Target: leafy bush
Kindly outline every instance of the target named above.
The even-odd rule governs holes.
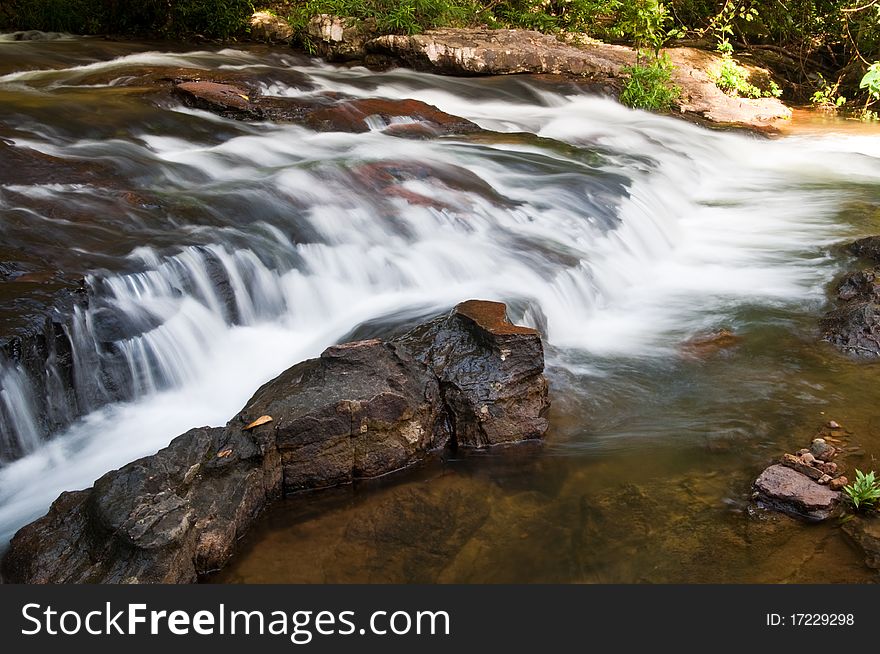
[[[666,56],[653,59],[646,64],[637,64],[623,69],[628,76],[625,86],[620,96],[620,101],[629,107],[657,111],[669,111],[680,94],[680,89],[672,83],[671,78],[672,64]]]
[[[763,90],[750,82],[750,75],[747,69],[738,64],[729,54],[722,57],[722,62],[714,81],[719,88],[729,95],[751,98],[774,97],[781,95],[781,89],[770,79],[767,90]]]
[[[253,10],[252,0],[140,0],[136,2],[121,0],[8,0],[3,3],[3,26],[9,28],[32,29],[69,32],[83,34],[112,33],[129,34],[133,33],[178,36],[197,34],[213,38],[227,38],[244,28]]]
[[[856,478],[853,484],[844,486],[844,490],[854,507],[857,511],[871,509],[880,498],[880,482],[876,481],[874,470],[867,474],[859,470],[856,470]]]

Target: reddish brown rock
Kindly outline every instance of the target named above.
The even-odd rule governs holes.
[[[829,518],[840,502],[840,493],[820,484],[798,471],[783,465],[775,464],[764,470],[754,483],[757,503],[761,507],[775,510],[812,521],[820,521]]]
[[[848,484],[848,480],[846,476],[841,476],[833,479],[829,482],[829,488],[832,490],[838,491],[844,488]]]
[[[688,356],[696,358],[704,358],[734,347],[740,343],[741,339],[728,329],[720,329],[720,330],[704,334],[700,334],[686,341],[682,346],[682,353]]]
[[[412,126],[392,125],[393,119],[405,118],[417,121],[422,132],[432,134],[466,133],[479,130],[478,126],[470,121],[444,113],[432,105],[416,100],[397,100],[370,98],[344,101],[334,106],[320,109],[310,114],[306,120],[307,124],[316,129],[325,131],[365,132],[371,130],[367,118],[377,119],[392,128],[412,128]],[[399,129],[398,132],[406,133],[406,129]]]

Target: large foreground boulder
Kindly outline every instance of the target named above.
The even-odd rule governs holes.
[[[481,447],[543,437],[547,429],[547,384],[543,374],[543,348],[537,331],[507,323],[504,304],[473,300],[393,341],[367,340],[330,347],[319,358],[299,363],[262,387],[225,428],[196,428],[174,439],[167,448],[102,476],[91,489],[61,494],[47,515],[19,530],[1,564],[5,581],[24,583],[87,582],[91,583],[188,582],[222,566],[234,553],[235,543],[270,502],[288,492],[327,487],[385,474],[410,466],[442,448]]]

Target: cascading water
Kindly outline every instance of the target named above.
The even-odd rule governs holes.
[[[513,79],[500,82],[435,77],[402,70],[379,74],[236,50],[171,54],[135,53],[100,62],[52,49],[51,70],[12,72],[0,77],[0,90],[11,103],[2,113],[6,140],[63,160],[101,162],[116,171],[144,196],[114,213],[114,193],[98,183],[19,183],[0,187],[0,210],[11,217],[28,215],[27,229],[48,229],[55,247],[69,243],[85,260],[87,301],[62,319],[70,347],[75,422],[50,439],[40,413],[55,400],[33,396],[60,375],[48,360],[39,380],[10,360],[0,367],[0,422],[3,451],[26,455],[0,468],[0,540],[43,511],[60,491],[87,486],[105,471],[155,451],[190,426],[224,423],[261,383],[372,320],[405,322],[473,297],[507,300],[516,319],[543,329],[557,375],[596,375],[608,362],[669,358],[689,336],[721,326],[748,322],[752,307],[779,312],[821,308],[824,288],[836,269],[825,247],[856,229],[836,221],[843,200],[880,183],[880,139],[860,136],[761,140],[738,134],[713,133],[682,122],[627,110],[610,101]],[[364,134],[318,133],[297,125],[243,124],[175,105],[163,106],[118,92],[119,84],[141,66],[211,67],[246,72],[265,80],[264,93],[291,96],[335,91],[358,97],[417,98],[490,130],[474,137],[405,140],[385,134],[380,120]],[[78,108],[83,92],[107,104],[106,123]],[[52,215],[54,205],[70,206],[91,219]],[[62,122],[51,102],[71,109]],[[7,234],[24,240],[11,218]]]

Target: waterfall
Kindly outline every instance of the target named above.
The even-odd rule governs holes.
[[[84,137],[75,114],[50,126],[21,123],[11,141],[61,159],[109,161],[160,200],[131,209],[136,219],[97,215],[119,233],[99,236],[128,253],[109,267],[96,266],[85,278],[86,301],[57,319],[71,356],[29,367],[9,356],[0,361],[0,521],[4,535],[44,509],[60,490],[82,487],[107,470],[154,451],[191,425],[223,423],[266,380],[372,320],[404,321],[476,297],[508,301],[516,320],[541,327],[560,366],[593,357],[665,357],[690,335],[730,322],[744,306],[819,306],[834,269],[825,249],[849,229],[835,222],[843,186],[856,176],[876,184],[880,177],[877,139],[837,137],[764,141],[737,134],[713,133],[673,119],[633,112],[607,100],[510,81],[509,95],[499,100],[477,80],[445,79],[403,70],[386,73],[308,65],[228,50],[169,55],[145,53],[51,70],[7,74],[0,82],[18,93],[60,93],[96,72],[117,71],[120,79],[142,64],[249,68],[266,77],[265,94],[289,95],[335,91],[357,96],[420,99],[492,130],[476,138],[404,140],[383,133],[384,122],[375,118],[365,134],[317,133],[297,125],[247,125],[177,106],[148,106],[141,97],[130,124],[103,137],[100,124]],[[45,197],[101,204],[107,193],[94,185],[57,188],[36,184],[11,188],[5,211]],[[90,248],[97,248],[94,226],[54,221],[61,240],[86,234]],[[114,89],[113,81],[95,86],[95,93]],[[284,80],[294,75],[309,80],[298,86]]]

